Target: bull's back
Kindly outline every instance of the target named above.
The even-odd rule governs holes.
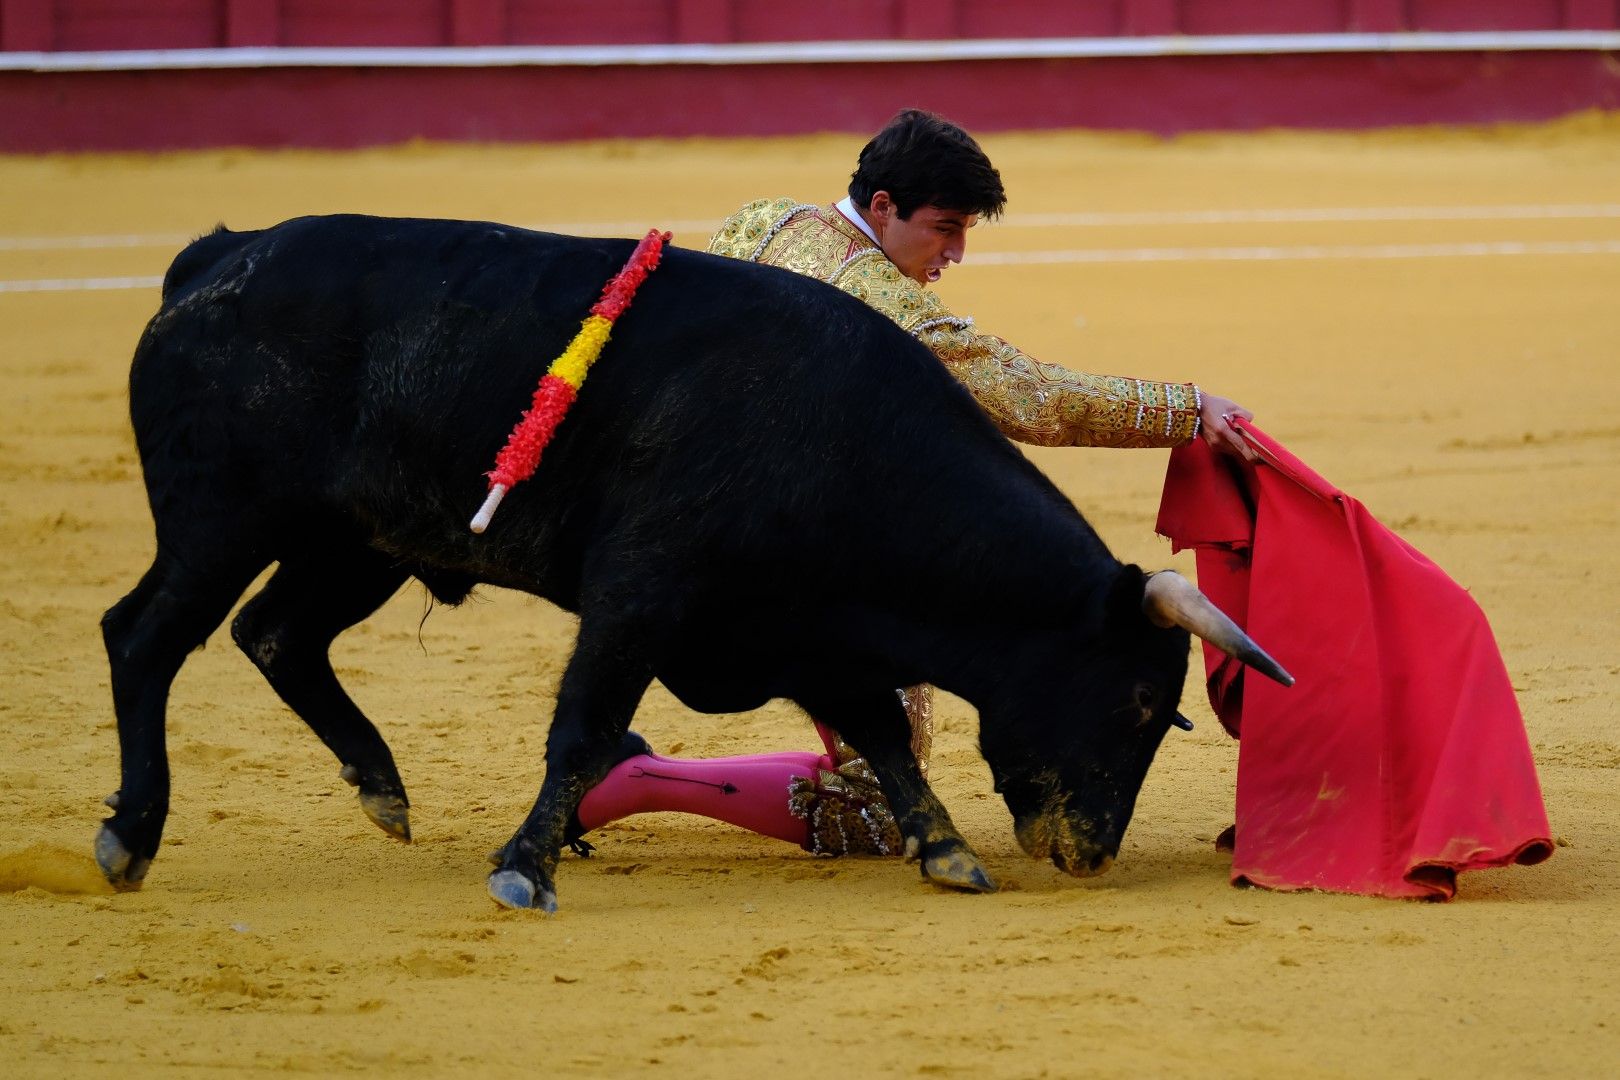
[[[525,302],[536,275],[523,264],[536,253],[537,244],[499,240],[519,231],[472,223],[336,216],[298,219],[250,234],[215,231],[180,252],[165,278],[163,305],[146,330],[132,369],[131,393],[137,432],[160,425],[175,412],[162,404],[182,400],[198,413],[229,412],[242,436],[273,426],[282,438],[282,454],[307,443],[337,446],[381,408],[417,405],[432,395],[462,395],[466,384],[502,366],[518,340],[537,334]]]
[[[998,498],[1033,474],[931,356],[884,317],[836,290],[788,272],[672,249],[626,313],[533,480],[512,493],[488,537],[471,538],[464,523],[484,496],[484,475],[545,372],[631,249],[630,241],[568,238],[486,223],[336,216],[299,219],[252,234],[214,233],[181,253],[131,373],[132,413],[150,483],[208,468],[230,473],[233,489],[280,508],[280,520],[314,512],[350,521],[378,546],[521,588],[534,552],[572,563],[611,529],[663,543],[674,520],[687,542],[784,553],[797,542],[812,560],[815,538],[802,535],[807,519],[848,534],[904,501],[940,503],[942,475],[959,496]]]

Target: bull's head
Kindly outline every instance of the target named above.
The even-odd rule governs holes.
[[[1045,703],[1061,715],[1009,717],[981,728],[981,748],[1014,819],[1017,838],[1025,851],[1079,877],[1103,873],[1114,860],[1151,761],[1170,726],[1190,726],[1177,712],[1188,663],[1190,633],[1287,686],[1294,680],[1186,579],[1171,571],[1145,576],[1134,567],[1125,567],[1108,594],[1100,620],[1091,615],[1081,658],[1066,675],[1065,701]]]

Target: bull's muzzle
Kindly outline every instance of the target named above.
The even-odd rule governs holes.
[[[1049,858],[1058,869],[1072,876],[1087,877],[1100,875],[1111,867],[1118,850],[1118,841],[1110,844],[1093,836],[1090,823],[1057,811],[1032,816],[1015,822],[1015,834],[1021,847],[1031,856],[1038,859]]]

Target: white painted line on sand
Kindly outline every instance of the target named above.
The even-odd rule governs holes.
[[[180,248],[194,239],[196,235],[180,234],[125,234],[121,235],[46,236],[0,236],[0,251],[83,250],[153,247],[159,246]]]
[[[1388,221],[1432,222],[1439,221],[1586,219],[1620,218],[1620,204],[1569,204],[1559,205],[1440,206],[1304,208],[1248,208],[1166,211],[1076,212],[1013,215],[992,224],[1025,227],[1081,226],[1098,227],[1159,225],[1251,223],[1318,223]]]
[[[1019,252],[989,252],[969,256],[967,262],[974,266],[1225,261],[1354,260],[1419,258],[1620,254],[1620,240],[1612,241],[1488,242],[1435,244],[1379,245],[1327,245],[1050,250]]]
[[[23,293],[115,290],[159,287],[162,282],[162,275],[150,276],[102,277],[69,279],[65,278],[25,280],[0,280],[0,293]]]

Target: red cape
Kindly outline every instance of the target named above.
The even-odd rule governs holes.
[[[1467,593],[1430,561],[1257,428],[1243,426],[1266,462],[1258,467],[1213,452],[1200,440],[1172,452],[1157,527],[1177,549],[1196,548],[1199,587],[1298,679],[1295,688],[1285,689],[1205,645],[1210,702],[1228,731],[1240,737],[1232,881],[1280,889],[1316,889],[1387,896],[1451,899],[1459,870],[1544,861],[1554,847],[1520,711],[1485,616]]]

